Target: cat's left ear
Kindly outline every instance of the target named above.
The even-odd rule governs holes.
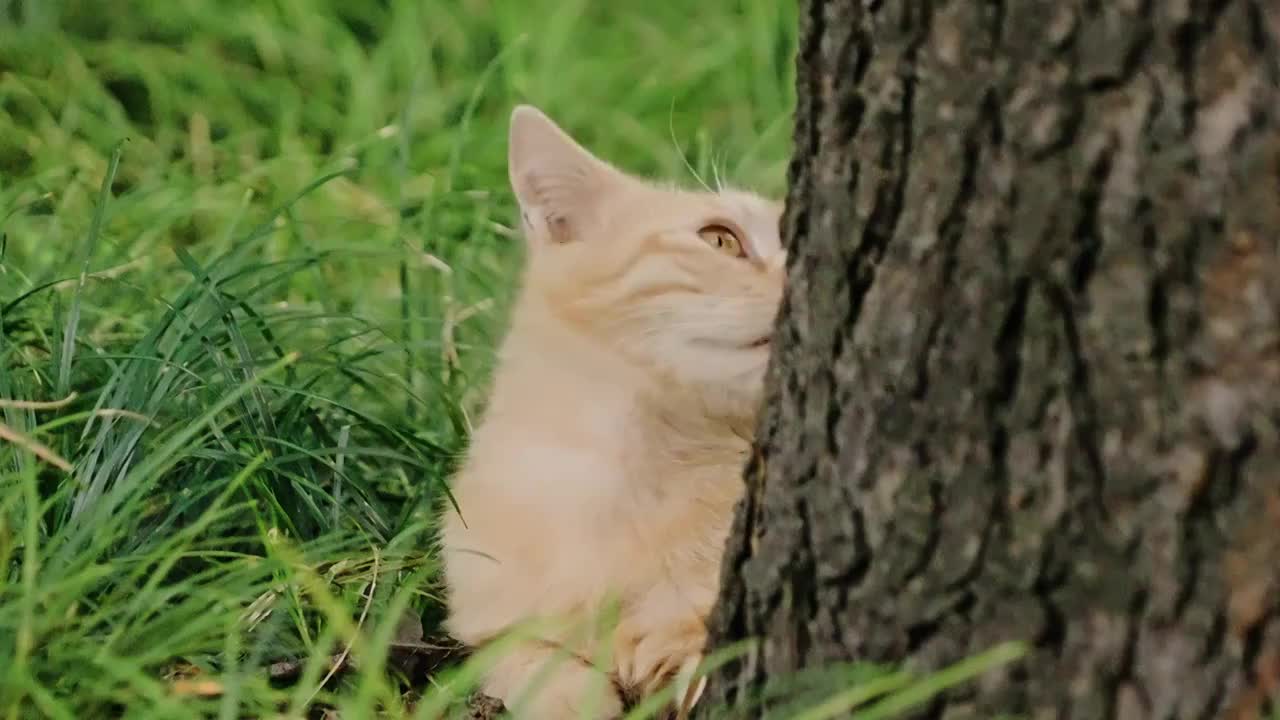
[[[602,198],[625,181],[625,176],[587,151],[544,114],[532,106],[522,105],[515,108],[511,117],[509,134],[508,167],[511,186],[517,198],[529,240],[537,242],[568,242],[583,239],[599,228]]]

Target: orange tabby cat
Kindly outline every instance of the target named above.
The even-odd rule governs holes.
[[[519,642],[491,670],[483,687],[523,717],[546,720],[619,717],[623,707],[617,690],[648,694],[692,668],[702,655],[707,615],[717,594],[719,566],[755,421],[783,277],[778,204],[741,191],[685,192],[630,177],[591,155],[538,110],[524,105],[512,112],[509,142],[509,176],[520,206],[528,248],[523,285],[501,353],[488,408],[453,488],[461,514],[448,511],[442,532],[450,608],[449,631],[466,643],[479,646],[527,620],[560,620]],[[617,622],[601,638],[586,630],[606,607],[617,611]],[[604,675],[588,662],[605,648]]]

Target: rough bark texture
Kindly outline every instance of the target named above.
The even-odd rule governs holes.
[[[742,701],[769,679],[837,660],[871,660],[932,669],[1011,639],[1031,642],[1032,655],[921,710],[928,717],[992,717],[1003,711],[1033,718],[1256,718],[1280,687],[1280,103],[1280,4],[1272,0],[806,0],[802,4],[796,144],[785,223],[790,269],[756,460],[747,469],[748,489],[726,557],[721,603],[713,619],[713,644],[758,637],[758,649],[714,678],[703,707]]]

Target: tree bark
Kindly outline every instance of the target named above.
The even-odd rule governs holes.
[[[1008,640],[1027,641],[1032,652],[1020,662],[937,699],[919,712],[928,717],[1122,718],[1257,718],[1280,688],[1280,2],[1270,0],[807,0],[802,3],[795,149],[784,225],[789,271],[757,446],[724,568],[721,599],[712,620],[712,645],[758,637],[756,649],[715,675],[702,706],[737,705],[736,718],[769,715],[744,704],[771,679],[845,660],[887,662],[926,672]]]

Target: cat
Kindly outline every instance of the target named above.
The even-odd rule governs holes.
[[[546,627],[507,648],[484,679],[483,689],[521,717],[537,720],[620,717],[628,697],[648,695],[687,675],[702,656],[708,616],[718,589],[720,563],[754,430],[784,277],[785,254],[779,238],[780,204],[745,191],[683,191],[634,177],[595,157],[538,109],[524,104],[514,109],[509,124],[508,168],[526,243],[524,276],[500,352],[487,407],[451,489],[458,508],[446,510],[441,534],[450,634],[470,646],[481,646],[526,621],[543,620]],[[602,634],[591,629],[606,610],[616,610],[616,624]]]

